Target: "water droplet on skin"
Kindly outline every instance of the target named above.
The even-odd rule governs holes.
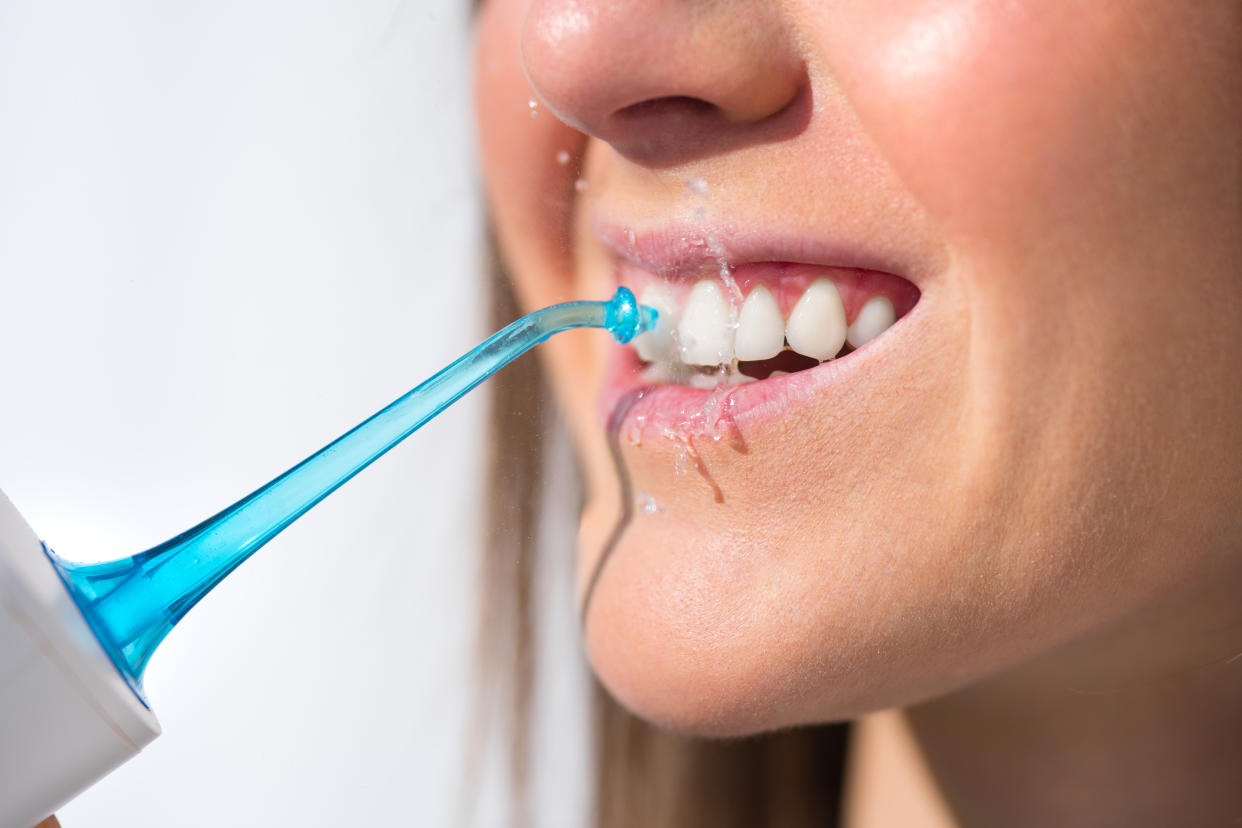
[[[562,150],[557,153],[556,158],[557,163],[563,166],[568,164],[570,159],[570,155],[568,151]]]
[[[579,193],[583,193],[587,190],[588,184],[585,178],[578,178],[575,182],[574,186],[576,191]]]
[[[689,471],[695,471],[709,487],[715,502],[725,503],[724,494],[711,474],[693,442],[694,438],[690,432],[691,423],[702,417],[702,412],[686,412],[686,422],[681,425],[682,433],[666,429],[662,435],[674,442],[676,449],[674,460],[674,476],[680,476]]]
[[[709,400],[711,404],[710,410],[705,403],[704,410],[705,425],[713,442],[720,442],[726,437],[729,430],[733,425],[732,414],[734,406],[734,393],[737,387],[728,383],[726,379],[731,379],[737,372],[734,364],[720,366],[719,372],[722,384],[718,386],[716,391]]]
[[[528,105],[530,110],[530,117],[535,118],[538,114],[538,108],[539,104],[538,100],[534,98],[530,98],[528,101]]]
[[[708,422],[713,422],[712,416],[716,409],[719,402],[718,395],[714,392],[705,399],[703,406],[703,410],[704,420]],[[723,374],[723,366],[721,366],[722,370],[719,372]]]
[[[625,232],[626,234],[627,242],[631,245],[635,244],[636,236],[635,231],[631,228],[627,228]]]
[[[709,194],[709,189],[706,181],[701,178],[694,178],[686,181],[685,188],[689,194],[701,197],[705,197]]]
[[[679,477],[685,475],[690,462],[689,451],[685,444],[679,442],[677,445],[677,453],[674,459],[674,475]]]
[[[645,515],[651,515],[664,510],[662,506],[651,494],[643,492],[637,495],[636,500],[636,506],[641,513]]]

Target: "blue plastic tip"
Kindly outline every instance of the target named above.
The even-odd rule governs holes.
[[[624,286],[618,288],[614,296],[607,305],[605,326],[617,342],[624,344],[629,342],[634,336],[654,328],[658,317],[658,311],[650,306],[639,305],[632,291]]]

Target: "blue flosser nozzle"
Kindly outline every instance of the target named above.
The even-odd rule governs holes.
[[[189,609],[247,558],[304,513],[503,366],[552,335],[575,328],[606,328],[620,344],[656,326],[657,310],[638,304],[632,292],[621,286],[609,302],[581,301],[549,306],[517,320],[397,400],[283,474],[221,512],[155,548],[124,559],[94,564],[74,563],[46,550],[92,630],[109,656],[143,703],[142,680],[146,665],[157,646]]]

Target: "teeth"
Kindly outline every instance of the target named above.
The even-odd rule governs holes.
[[[750,292],[739,312],[735,343],[736,359],[744,361],[763,360],[775,357],[784,347],[785,323],[775,298],[765,286],[761,285]]]
[[[847,340],[852,347],[857,348],[870,341],[890,327],[895,322],[895,311],[890,300],[882,296],[873,296],[864,303],[855,320],[849,327],[847,333]]]
[[[642,291],[638,299],[640,304],[651,306],[659,312],[657,323],[655,328],[636,337],[633,342],[640,358],[645,361],[663,363],[672,362],[679,356],[677,344],[674,335],[678,323],[677,305],[669,288],[661,282],[650,282]]]
[[[895,322],[895,309],[889,298],[875,294],[862,305],[853,323],[847,326],[844,306],[837,288],[829,278],[818,278],[807,287],[785,321],[771,288],[756,284],[738,310],[715,279],[705,279],[694,284],[683,304],[678,302],[670,285],[655,278],[644,286],[638,302],[656,309],[660,313],[656,328],[637,337],[633,343],[640,358],[648,364],[643,375],[653,382],[669,382],[704,387],[753,381],[738,372],[735,360],[746,362],[769,360],[788,348],[816,360],[834,359],[847,342],[856,349],[876,338]],[[730,372],[707,375],[701,369],[728,366]],[[779,377],[785,372],[777,371],[770,376]]]
[[[694,284],[677,327],[677,336],[682,361],[689,365],[710,366],[728,363],[733,360],[734,334],[734,316],[733,309],[714,281],[704,280]]]
[[[821,278],[813,282],[806,290],[793,309],[786,325],[786,337],[793,350],[808,357],[823,360],[831,359],[840,351],[846,340],[846,323],[844,307],[836,287],[829,279]]]

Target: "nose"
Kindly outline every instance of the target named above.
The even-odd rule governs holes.
[[[567,124],[611,144],[620,153],[639,162],[655,165],[676,163],[797,128],[797,122],[810,115],[805,67],[775,2],[768,0],[533,0],[522,33],[523,62],[531,84],[546,106]]]

